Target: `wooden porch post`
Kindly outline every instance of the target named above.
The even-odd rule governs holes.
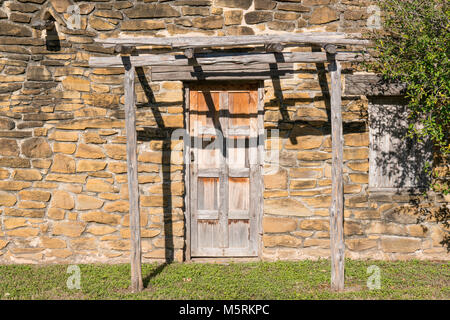
[[[140,213],[138,179],[137,156],[136,118],[135,107],[135,72],[134,68],[131,64],[129,57],[122,57],[125,69],[124,83],[125,99],[125,122],[127,141],[126,149],[127,153],[127,166],[129,193],[131,248],[131,287],[133,292],[141,291],[143,287],[141,264]]]
[[[343,132],[341,106],[341,67],[340,62],[336,60],[336,47],[328,44],[325,48],[330,58],[330,63],[329,68],[331,79],[331,124],[332,130],[331,134],[332,142],[332,196],[330,210],[331,272],[331,287],[333,290],[340,291],[344,289],[344,265],[345,251],[343,223],[344,200],[343,195]]]

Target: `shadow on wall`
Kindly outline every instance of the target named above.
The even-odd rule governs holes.
[[[165,126],[159,107],[165,104],[156,103],[154,95],[149,83],[145,75],[144,69],[141,67],[137,67],[136,70],[138,80],[143,89],[148,102],[144,104],[137,105],[137,108],[141,108],[150,107],[157,125],[157,128],[144,127],[143,130],[137,131],[137,140],[148,142],[153,140],[162,141],[162,173],[163,177],[162,181],[163,189],[163,217],[164,231],[165,259],[166,263],[171,263],[174,259],[173,221],[172,214],[173,215],[171,185],[171,136],[173,131],[178,128],[170,128]],[[149,277],[145,280],[148,284]],[[164,268],[164,264],[161,268],[159,272]]]
[[[371,161],[373,165],[373,186],[378,187],[411,188],[416,187],[426,188],[429,184],[429,177],[425,170],[425,164],[432,161],[432,145],[431,141],[420,142],[416,138],[407,136],[409,126],[412,122],[408,117],[408,111],[406,103],[403,98],[395,97],[376,97],[369,99],[369,124],[371,135],[371,148],[372,152]]]

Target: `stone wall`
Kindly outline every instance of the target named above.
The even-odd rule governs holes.
[[[128,262],[130,249],[123,98],[123,68],[88,68],[89,57],[113,54],[112,49],[105,49],[94,43],[95,37],[199,35],[233,35],[320,31],[361,32],[366,25],[368,0],[291,0],[287,1],[231,0],[120,1],[14,0],[0,3],[0,263],[95,262]],[[330,165],[331,153],[327,65],[297,64],[293,79],[265,81],[265,127],[280,129],[280,173],[264,177],[263,259],[296,259],[329,256],[328,211],[331,183]],[[185,243],[183,142],[169,140],[173,130],[184,127],[182,82],[152,82],[146,68],[137,70],[136,88],[138,105],[137,115],[143,261],[183,260]],[[408,210],[397,213],[396,208],[404,208],[408,197],[368,192],[368,152],[367,99],[362,96],[348,96],[343,99],[345,127],[345,222],[347,253],[348,257],[393,259],[410,257],[449,259],[439,242],[445,232],[437,225],[427,221],[427,231],[422,231]],[[56,21],[56,33],[31,29],[31,22],[44,13],[48,7]],[[64,25],[73,18],[67,13],[68,6],[75,3],[80,7],[80,28],[73,30]],[[352,73],[356,66],[343,64],[343,74]],[[310,51],[318,48],[303,47],[297,50]],[[273,142],[268,138],[267,147]]]

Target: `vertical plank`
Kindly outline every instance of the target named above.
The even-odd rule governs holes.
[[[228,179],[229,173],[228,143],[229,139],[228,130],[228,117],[224,116],[229,109],[229,93],[226,91],[221,91],[219,98],[219,120],[222,131],[223,140],[221,143],[221,159],[219,171],[220,199],[219,197],[219,228],[221,235],[221,240],[220,248],[229,248],[229,229],[228,224],[229,202],[229,183]]]
[[[341,67],[339,62],[333,57],[329,66],[331,74],[331,115],[332,137],[332,201],[330,209],[330,219],[331,263],[331,286],[333,290],[340,291],[344,289],[344,262],[345,249],[343,233],[343,211],[344,207],[343,188],[343,133],[341,107]]]
[[[127,159],[127,167],[129,191],[130,215],[131,247],[131,287],[133,292],[137,292],[142,290],[143,286],[141,264],[141,250],[140,227],[139,197],[138,180],[137,155],[136,115],[135,112],[135,72],[134,68],[129,62],[129,57],[127,62],[124,56],[125,74],[124,80],[125,102],[125,123],[127,139],[126,143]]]
[[[257,122],[258,142],[257,151],[258,149],[255,177],[251,183],[253,184],[257,191],[257,195],[250,194],[251,197],[256,196],[255,203],[256,221],[251,226],[251,231],[256,232],[256,235],[258,255],[261,259],[263,246],[262,241],[263,229],[262,225],[263,205],[263,198],[262,196],[264,187],[263,180],[264,152],[265,154],[264,145],[265,144],[264,137],[264,80],[258,83],[257,102]]]
[[[185,140],[184,146],[185,154],[184,160],[185,166],[185,223],[186,227],[185,248],[185,260],[190,262],[191,258],[191,245],[190,241],[191,237],[191,224],[190,191],[190,178],[191,148],[190,119],[190,88],[187,84],[185,87],[185,127],[186,131],[184,140]]]

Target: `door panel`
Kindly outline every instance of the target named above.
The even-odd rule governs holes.
[[[191,257],[257,256],[257,220],[259,213],[256,206],[250,202],[252,192],[261,192],[259,182],[260,176],[259,163],[257,163],[258,137],[257,86],[250,85],[246,86],[198,86],[190,88],[190,125],[191,147],[190,182],[191,244]]]

